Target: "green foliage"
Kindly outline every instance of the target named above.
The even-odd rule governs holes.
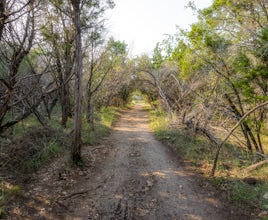
[[[160,67],[164,60],[162,53],[162,51],[159,44],[161,43],[158,42],[155,47],[154,50],[153,56],[152,59],[154,69],[158,69]]]
[[[165,137],[165,133],[168,128],[169,124],[167,119],[164,114],[164,111],[158,108],[154,109],[151,109],[149,113],[150,115],[150,126],[156,134],[160,139],[164,137]],[[149,107],[148,105],[147,107]]]
[[[204,160],[209,160],[213,157],[212,153],[207,146],[209,144],[200,136],[194,136],[190,133],[185,130],[181,129],[174,129],[170,127],[170,123],[162,109],[157,108],[155,109],[150,109],[150,126],[159,140],[171,143],[176,150],[181,156],[190,161],[194,164],[200,164]]]
[[[125,105],[130,101],[131,97],[132,88],[128,85],[123,85],[120,90],[118,96],[122,101],[123,103],[123,105]]]
[[[66,128],[61,128],[61,118],[57,108],[56,108],[52,118],[49,122],[48,128],[41,128],[35,117],[30,117],[13,127],[13,133],[18,141],[18,146],[11,146],[15,149],[17,148],[21,150],[13,156],[13,160],[8,162],[14,171],[23,172],[31,172],[38,169],[55,157],[62,155],[66,151],[68,151],[72,143],[72,135],[70,135],[73,128],[73,120],[69,120]],[[96,122],[94,126],[86,122],[86,117],[83,118],[83,126],[82,139],[84,144],[97,144],[100,138],[108,134],[113,123],[119,115],[119,108],[111,107],[104,108],[103,106],[97,114]]]
[[[61,127],[60,122],[60,115],[55,114],[50,121],[49,120],[46,127],[41,127],[39,123],[35,117],[31,116],[12,127],[12,134],[13,136],[11,144],[10,142],[11,147],[7,146],[1,149],[4,154],[13,156],[7,163],[5,161],[1,161],[1,169],[10,169],[14,172],[18,172],[21,173],[26,172],[30,172],[39,168],[53,158],[58,156],[70,147],[71,143],[71,128],[69,127],[65,129]],[[72,125],[70,122],[68,126]]]
[[[234,68],[237,72],[242,72],[240,71],[244,72],[247,71],[250,67],[251,66],[249,58],[246,55],[246,54],[241,51],[240,51],[238,55],[235,58],[233,62],[233,66]]]
[[[107,50],[110,52],[108,53],[114,57],[114,58],[119,57],[124,57],[127,53],[127,44],[124,42],[115,40],[114,38],[110,38],[107,44]]]
[[[214,10],[220,7],[227,6],[228,6],[232,4],[232,0],[214,0],[213,5],[212,6]]]
[[[171,60],[175,60],[174,61],[178,62],[179,65],[181,60],[182,59],[187,48],[187,44],[181,39],[180,39],[177,44],[177,45],[174,49],[171,56]]]
[[[267,43],[268,39],[268,28],[266,27],[267,28],[263,28],[257,36],[256,42],[258,47],[257,48],[256,55],[262,59],[263,61],[267,62],[268,60],[268,47]]]
[[[83,126],[82,139],[84,144],[88,144],[93,145],[99,142],[101,138],[108,134],[113,124],[119,116],[119,109],[114,107],[102,107],[98,113],[97,112],[96,120],[93,126],[92,124],[86,122],[86,118],[83,119]]]
[[[225,179],[226,178],[221,177],[214,177],[211,182],[212,182],[213,185],[217,187],[220,187],[223,183],[224,185]]]
[[[24,172],[28,172],[33,170],[37,170],[39,168],[51,159],[51,158],[56,156],[63,152],[64,148],[56,141],[58,140],[49,140],[48,142],[44,144],[43,148],[32,157],[21,164],[21,168]]]
[[[162,65],[165,62],[173,60],[174,52],[175,48],[178,48],[178,39],[179,39],[178,35],[172,36],[173,35],[168,35],[166,34],[164,39],[156,44],[154,49],[152,59],[151,59],[153,67],[155,70],[159,69]]]
[[[220,53],[227,52],[227,48],[230,46],[230,42],[226,39],[225,38],[220,36],[217,34],[206,34],[204,37],[204,42],[205,46],[209,48],[215,53]]]
[[[0,203],[4,201],[4,199],[8,197],[9,196],[16,196],[18,195],[20,191],[20,187],[18,185],[12,186],[9,184],[8,188],[5,183],[4,185],[3,181],[1,184],[0,195]]]
[[[39,123],[34,116],[31,116],[24,120],[23,120],[13,127],[12,126],[12,131],[14,135],[18,138],[22,138],[23,137],[33,128],[39,127],[40,125]]]
[[[267,192],[268,186],[268,185],[261,182],[256,185],[251,185],[246,183],[239,179],[226,178],[222,177],[213,177],[215,178],[211,179],[212,184],[218,188],[223,189],[228,191],[229,199],[233,202],[239,206],[243,207],[247,207],[247,206],[252,204],[256,205],[260,207],[265,205],[268,201],[262,198],[265,193]]]
[[[188,32],[188,36],[187,37],[191,42],[192,43],[197,47],[203,46],[202,45],[204,41],[204,37],[208,31],[204,26],[205,25],[201,22],[199,23],[194,24],[191,26],[191,30]]]
[[[237,76],[239,73],[239,78],[233,83],[240,89],[238,90],[244,95],[248,102],[253,102],[257,100],[266,100],[266,95],[262,95],[262,93],[256,88],[260,88],[263,92],[265,94],[267,89],[266,86],[266,82],[268,78],[268,68],[267,66],[263,64],[259,64],[254,66],[248,57],[245,52],[240,51],[238,55],[235,58],[232,64],[233,69],[237,72]]]
[[[11,185],[10,183],[2,182],[1,181],[0,196],[0,219],[3,214],[4,214],[4,210],[3,206],[6,200],[8,200],[8,198],[14,196],[18,196],[20,193],[20,187],[17,185]]]
[[[261,197],[266,187],[262,185],[257,186],[253,186],[238,180],[233,182],[232,181],[229,185],[229,186],[231,189],[230,200],[236,203],[241,205],[250,204],[258,204]]]
[[[102,107],[100,111],[99,116],[101,120],[100,119],[100,123],[108,127],[108,128],[112,128],[111,127],[117,118],[118,118],[119,114],[119,109],[115,107]]]
[[[199,75],[201,70],[206,66],[205,61],[199,58],[201,57],[192,50],[193,49],[187,48],[187,50],[185,51],[180,63],[181,73],[180,72],[180,77],[185,80],[192,78]]]
[[[257,185],[253,186],[245,183],[239,178],[234,178],[230,176],[230,170],[234,169],[231,173],[235,172],[239,177],[241,168],[250,165],[250,155],[241,149],[239,150],[234,146],[228,143],[223,150],[221,157],[221,163],[219,166],[219,173],[222,176],[216,176],[211,179],[211,183],[219,189],[223,189],[228,191],[229,199],[238,205],[246,207],[252,204],[261,207],[268,203],[268,201],[261,199],[263,195],[268,189],[268,185],[264,182],[260,181]],[[208,142],[201,137],[193,134],[182,129],[174,129],[169,126],[169,122],[165,116],[165,113],[160,109],[154,109],[149,108],[150,112],[150,124],[157,138],[167,143],[177,150],[179,155],[188,161],[190,161],[193,166],[205,174],[207,171],[200,168],[204,165],[211,167],[211,165],[214,154],[209,145]],[[264,168],[259,175],[255,174],[253,176],[267,177],[267,169]],[[241,164],[238,158],[242,156],[243,157],[248,157],[248,159]],[[240,165],[238,172],[235,170]]]

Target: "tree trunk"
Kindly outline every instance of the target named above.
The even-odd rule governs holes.
[[[68,117],[72,117],[73,113],[72,115],[70,96],[70,85],[69,80],[73,70],[73,65],[74,59],[73,61],[73,56],[69,55],[72,53],[72,47],[69,45],[73,45],[73,38],[69,39],[68,33],[67,35],[66,40],[67,38],[67,43],[65,44],[64,55],[65,64],[64,69],[64,90],[65,102],[66,112],[68,116]]]
[[[81,11],[80,4],[80,0],[73,0],[72,3],[74,11],[74,15],[75,35],[75,95],[74,116],[74,141],[72,149],[72,160],[75,164],[80,163],[82,159],[81,154],[81,150],[82,142],[81,138],[82,132],[82,52],[81,31],[80,17]]]
[[[50,116],[52,112],[58,101],[58,97],[57,97],[53,98],[53,99],[48,108],[48,113]]]
[[[246,123],[245,121],[241,123],[240,126],[241,127],[245,138],[247,142],[247,147],[249,151],[252,151],[252,142],[254,146],[256,151],[259,151],[260,149],[256,140],[253,133],[252,132],[247,122]],[[227,100],[230,107],[235,115],[235,116],[238,120],[239,121],[244,115],[244,114],[241,108],[242,115],[235,105],[231,99],[228,94],[223,95],[225,96],[226,100]]]
[[[250,128],[246,122],[244,122],[243,125],[244,125],[249,136],[252,141],[256,151],[260,151],[260,149],[253,133]]]
[[[65,68],[64,81],[64,90],[65,100],[65,104],[67,115],[68,117],[72,117],[73,114],[72,113],[71,106],[70,95],[71,97],[70,92],[70,85],[68,79],[69,81],[70,76],[72,73],[72,67],[67,67]],[[72,65],[73,62],[71,60],[67,60],[67,65]]]
[[[58,43],[54,42],[53,41],[54,47],[54,48],[56,56],[56,67],[58,75],[59,82],[59,86],[60,88],[58,93],[59,93],[61,108],[61,112],[62,116],[61,120],[61,124],[65,129],[66,127],[66,126],[68,118],[68,109],[65,108],[67,108],[66,103],[65,88],[65,84],[63,76],[63,70],[61,61],[60,56],[60,52],[59,54],[58,47],[55,45]]]
[[[265,102],[255,107],[243,115],[237,123],[230,131],[224,139],[217,147],[216,155],[214,161],[213,166],[211,170],[210,176],[214,176],[216,170],[218,159],[220,152],[221,149],[224,144],[229,138],[236,129],[242,123],[245,118],[253,112],[260,108],[264,107],[264,106],[268,105],[268,101]]]
[[[93,105],[91,95],[87,97],[87,110],[86,114],[87,122],[90,123],[92,130],[95,130],[94,113],[94,103]]]
[[[69,57],[65,56],[65,67],[60,69],[59,76],[60,85],[61,87],[60,92],[60,96],[62,112],[62,119],[61,123],[64,128],[66,128],[66,125],[69,117],[73,115],[71,114],[70,99],[70,92],[69,83],[68,81],[71,74],[72,69],[70,66],[72,63],[71,59]]]
[[[69,115],[70,115],[70,103],[69,101],[70,97],[68,89],[68,84],[69,83],[65,84],[67,82],[63,82],[61,90],[61,99],[62,115],[62,119],[61,123],[64,128],[66,128],[67,123]]]
[[[89,79],[87,83],[87,110],[86,114],[87,120],[88,123],[92,122],[93,115],[91,114],[93,114],[92,103],[92,83],[94,72],[94,56],[92,51],[91,56],[90,68],[89,71],[90,69],[89,75]]]
[[[66,99],[63,94],[61,98],[61,102],[62,118],[61,123],[62,127],[66,128],[68,119],[68,113],[69,115],[68,110],[66,104]]]
[[[87,110],[86,114],[87,122],[89,123],[93,122],[92,121],[93,116],[92,118],[93,108],[91,94],[88,94],[87,97]]]
[[[243,133],[244,137],[246,140],[247,145],[247,149],[251,152],[252,152],[252,147],[248,134],[246,129],[245,128],[243,123],[242,122],[240,126]]]
[[[39,108],[38,107],[44,99],[45,97],[45,95],[43,95],[39,98],[40,99],[36,101],[34,105],[28,107],[30,108],[26,109],[28,110],[22,113],[24,114],[22,114],[15,119],[7,122],[8,123],[6,123],[2,125],[0,125],[0,133],[1,133],[6,129],[12,126],[25,119],[33,113],[35,109]]]
[[[1,0],[0,3],[0,42],[1,40],[3,31],[5,23],[6,18],[5,11],[6,0]]]
[[[45,111],[47,116],[49,120],[51,119],[51,115],[49,111],[48,104],[48,100],[46,97],[43,101],[43,103],[42,107],[44,111]]]
[[[256,126],[256,130],[257,136],[258,146],[260,147],[260,151],[263,155],[264,153],[263,147],[262,143],[260,134],[261,134],[262,123],[264,120],[265,116],[265,112],[266,111],[262,110],[261,109],[260,116],[259,120],[256,119],[258,122]]]

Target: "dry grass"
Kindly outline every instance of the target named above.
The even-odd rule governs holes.
[[[169,122],[163,111],[156,109],[155,110],[151,109],[147,105],[147,109],[150,109],[150,114],[151,127],[157,138],[173,147],[184,160],[189,161],[192,166],[197,172],[202,173],[204,177],[208,178],[219,189],[226,192],[230,200],[240,206],[268,210],[268,200],[263,198],[263,196],[268,190],[268,167],[266,166],[249,173],[242,172],[245,168],[253,163],[256,159],[254,155],[248,153],[245,148],[240,145],[237,145],[237,138],[230,139],[232,140],[224,145],[220,154],[217,171],[214,178],[210,178],[209,175],[212,167],[215,151],[207,139],[194,133],[183,126],[170,126]],[[245,176],[252,178],[257,182],[254,184],[249,184],[244,181]],[[264,138],[264,142],[268,139],[268,138]]]

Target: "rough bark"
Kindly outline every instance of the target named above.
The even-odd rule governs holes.
[[[72,2],[74,13],[75,36],[75,96],[74,117],[74,141],[72,149],[72,158],[73,162],[78,163],[82,161],[81,152],[82,142],[81,138],[82,132],[82,52],[81,31],[80,15],[81,11],[80,4],[80,0],[73,0]]]
[[[7,17],[6,16],[5,12],[6,0],[1,0],[0,5],[0,40],[1,42],[4,27],[5,21]]]

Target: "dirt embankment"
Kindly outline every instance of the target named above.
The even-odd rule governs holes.
[[[155,139],[148,126],[148,114],[137,104],[132,110],[124,112],[115,127],[112,133],[101,145],[84,147],[83,152],[86,163],[84,170],[65,167],[61,164],[67,157],[59,159],[33,176],[34,180],[27,186],[25,192],[18,201],[11,204],[8,210],[10,219],[147,219],[202,219],[206,220],[235,219],[254,219],[236,209],[211,188],[206,183],[202,178],[187,170],[172,152]]]

